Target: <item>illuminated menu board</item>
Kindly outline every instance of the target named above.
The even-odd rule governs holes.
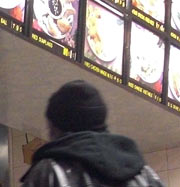
[[[139,85],[141,85],[151,89],[149,90],[155,91],[160,94],[162,93],[162,82],[163,78],[164,60],[164,44],[162,40],[157,36],[151,32],[139,25],[133,22],[132,24],[131,35],[131,39],[130,56],[131,60],[130,69],[130,78],[141,84]],[[156,97],[158,96],[152,96],[152,98],[157,99]],[[131,85],[130,83],[129,86]]]
[[[0,11],[2,14],[0,16],[0,25],[3,25],[1,26],[9,28],[17,32],[22,32],[23,30],[23,26],[22,26],[24,22],[25,8],[25,0],[1,0],[0,3]]]
[[[88,65],[91,61],[95,63],[95,66],[99,68],[102,67],[113,72],[117,73],[118,75],[122,75],[123,48],[124,38],[124,21],[120,16],[115,14],[99,4],[89,0],[87,3],[86,20],[85,43],[84,51],[84,55],[86,58],[85,66],[96,71],[97,68],[94,68],[94,65]],[[105,73],[104,76],[114,80],[120,83],[120,79],[115,76],[111,76],[111,73]],[[101,69],[97,72],[101,74],[102,70]],[[89,58],[90,62],[87,62]]]
[[[87,69],[117,84],[122,84],[128,89],[142,94],[153,100],[161,103],[176,111],[180,112],[180,69],[178,59],[180,59],[180,0],[90,0],[0,0],[0,26],[7,29],[8,31],[12,31],[28,41],[72,62],[77,62]]]
[[[76,46],[77,38],[78,13],[79,9],[79,0],[65,0],[67,1],[61,0],[34,0],[33,9],[33,18],[32,29],[33,27],[32,39],[36,41],[46,47],[52,50],[57,52],[55,53],[75,59],[76,55],[74,50]]]
[[[132,0],[132,11],[131,9],[132,14],[142,21],[151,26],[163,32],[164,32],[165,28],[164,29],[164,24],[163,24],[165,20],[165,5],[164,1],[160,0]]]
[[[173,29],[172,30],[170,34],[172,38],[179,42],[180,42],[180,1],[176,0],[172,0],[171,16],[171,25]]]
[[[168,91],[168,96],[170,99],[168,103],[168,106],[173,109],[179,112],[180,112],[180,49],[177,48],[173,46],[171,46],[170,51],[169,72]]]

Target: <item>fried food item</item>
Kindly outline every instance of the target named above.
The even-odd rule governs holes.
[[[75,14],[76,12],[74,8],[68,8],[65,12],[63,17],[62,18],[57,20],[57,25],[59,30],[64,34],[68,32],[72,29],[72,27],[68,19],[70,16]]]
[[[58,29],[64,34],[65,33],[69,32],[72,28],[72,27],[69,23],[67,19],[68,18],[63,17],[62,19],[58,19],[57,22]]]
[[[95,9],[91,4],[90,6],[89,4],[87,13],[86,18],[86,22],[87,20],[86,24],[88,29],[88,34],[90,38],[92,47],[94,48],[92,49],[95,49],[96,54],[100,55],[102,53],[103,49],[101,38],[98,32],[98,19],[101,19],[101,15],[99,9],[95,7]]]
[[[19,7],[21,6],[18,6],[16,7],[10,11],[10,15],[16,19],[20,21],[23,21],[23,12],[21,8]]]
[[[47,27],[49,34],[55,37],[57,37],[59,33],[59,31],[55,23],[53,18],[49,15],[47,17]]]

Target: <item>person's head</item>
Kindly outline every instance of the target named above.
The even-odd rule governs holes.
[[[50,130],[57,129],[61,132],[68,132],[91,131],[95,131],[99,132],[104,131],[108,128],[105,124],[105,120],[107,115],[107,107],[102,97],[99,92],[94,86],[87,82],[82,80],[75,80],[65,84],[50,97],[47,107],[46,113],[46,117],[50,123]]]

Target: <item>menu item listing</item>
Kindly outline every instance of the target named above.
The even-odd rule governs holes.
[[[164,23],[165,11],[165,6],[164,1],[160,0],[132,0],[132,5],[136,7],[144,12],[149,15],[161,22]]]
[[[24,22],[24,18],[25,4],[25,0],[1,0],[0,3],[0,11],[1,11],[10,16],[21,22]]]
[[[124,25],[124,21],[118,16],[101,6],[101,5],[89,0],[87,3],[86,17],[86,21],[85,48],[84,53],[85,57],[86,57],[99,64],[119,74],[122,74],[122,61],[123,47]]]
[[[47,34],[47,35],[64,43],[71,47],[75,48],[76,36],[77,28],[78,14],[79,0],[34,0],[34,4],[33,8],[34,12],[33,23],[33,28],[41,32],[43,32]]]
[[[172,45],[170,49],[170,53],[169,70],[169,79],[168,83],[169,81],[168,97],[176,101],[180,102],[180,65],[179,61],[180,57],[180,49],[177,48],[173,46]]]
[[[157,36],[151,32],[135,23],[132,24],[131,37],[131,43],[130,52],[131,62],[130,73],[130,77],[139,82],[146,85],[154,90],[155,90],[160,93],[162,92],[162,81],[163,77],[164,61],[164,44],[162,40]]]

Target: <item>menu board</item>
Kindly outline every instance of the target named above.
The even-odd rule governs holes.
[[[124,25],[124,21],[117,15],[111,12],[100,5],[92,1],[88,0],[87,4],[86,19],[85,43],[84,53],[85,57],[89,59],[97,64],[106,68],[120,75],[122,75],[122,69],[123,47]]]
[[[130,77],[143,85],[145,85],[149,88],[159,93],[163,92],[162,91],[162,81],[163,77],[164,61],[164,44],[162,40],[157,36],[151,32],[137,24],[133,22],[132,24],[131,35],[130,57],[131,58],[130,71]]]
[[[59,45],[59,51],[57,51],[58,54],[65,53],[65,56],[69,56],[71,59],[70,55],[75,51],[70,49],[75,49],[77,43],[76,38],[77,40],[77,30],[78,20],[79,4],[79,0],[34,0],[33,9],[33,21],[32,26],[33,30],[32,37],[33,40],[37,40],[38,42],[46,47],[53,48],[58,48]],[[74,57],[75,59],[75,54]]]
[[[37,0],[30,1],[22,0],[0,0],[0,26],[19,35],[17,35],[61,57],[65,57],[69,61],[77,62],[83,63],[82,66],[118,84],[122,84],[159,102],[163,99],[163,103],[174,110],[180,112],[180,67],[178,59],[180,59],[180,0],[132,0],[128,1],[124,0]],[[168,89],[167,87],[166,82],[168,76]],[[165,18],[165,4],[167,13]],[[171,24],[167,26],[165,31],[165,24]],[[170,66],[164,67],[164,60],[166,65]],[[171,18],[168,16],[171,11]]]
[[[5,27],[9,28],[17,32],[22,32],[23,30],[22,26],[24,22],[25,8],[25,0],[1,0],[0,3],[0,13],[3,13],[1,14],[0,15],[0,25],[4,26]]]

